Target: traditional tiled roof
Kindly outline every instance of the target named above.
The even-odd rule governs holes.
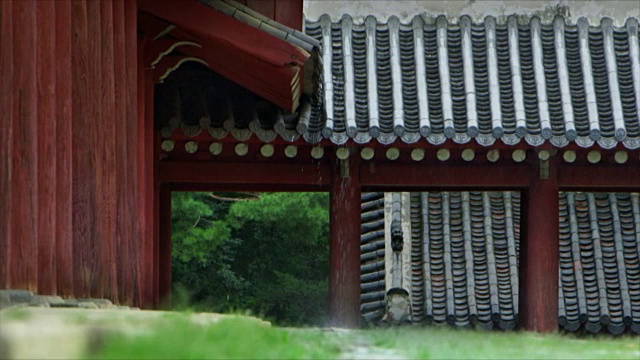
[[[199,0],[200,2],[239,20],[251,26],[264,31],[271,35],[286,41],[292,44],[300,47],[310,52],[319,46],[318,41],[297,30],[293,29],[265,16],[254,10],[233,0]]]
[[[213,139],[222,139],[230,135],[243,142],[254,135],[261,141],[270,142],[279,137],[292,143],[300,138],[300,133],[295,128],[302,123],[308,123],[312,114],[320,112],[318,105],[314,106],[307,96],[302,96],[299,110],[295,113],[289,113],[232,82],[196,63],[186,63],[167,78],[163,84],[157,85],[155,93],[156,99],[156,125],[163,138],[169,138],[177,132],[182,132],[185,136],[195,137],[202,133],[209,133]]]
[[[573,142],[584,148],[596,144],[610,149],[620,143],[630,149],[640,148],[640,64],[638,20],[630,17],[624,27],[615,27],[611,19],[605,17],[598,26],[590,26],[585,18],[568,25],[560,15],[551,23],[542,23],[536,16],[528,21],[511,16],[504,22],[488,16],[483,23],[474,23],[466,16],[452,23],[443,16],[436,18],[415,17],[410,24],[401,23],[395,16],[385,20],[368,16],[363,23],[355,23],[348,15],[335,22],[323,15],[317,22],[306,22],[306,33],[323,44],[323,75],[325,120],[318,121],[319,112],[310,117],[312,123],[322,123],[321,129],[302,126],[297,129],[310,141],[319,141],[319,134],[340,145],[351,138],[357,143],[367,143],[374,139],[383,144],[391,144],[399,138],[406,143],[414,143],[423,138],[435,146],[449,140],[463,144],[475,139],[480,145],[490,146],[498,139],[510,146],[523,140],[533,147],[548,141],[559,148]]]
[[[402,284],[411,294],[414,321],[486,328],[512,329],[516,326],[518,311],[518,262],[520,231],[520,195],[516,192],[434,192],[410,194],[410,215],[402,220],[409,223],[411,243],[404,246],[411,250],[411,284]],[[560,255],[559,322],[561,327],[569,331],[584,329],[590,332],[607,331],[618,334],[628,330],[640,334],[640,207],[638,193],[560,193]],[[365,320],[374,322],[380,319],[385,305],[383,296],[390,286],[385,284],[384,201],[382,193],[363,193],[362,210],[361,284],[362,294],[362,313]]]

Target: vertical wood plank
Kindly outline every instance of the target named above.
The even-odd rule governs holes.
[[[91,252],[87,253],[90,267],[90,293],[92,297],[102,298],[104,290],[104,266],[102,254],[102,244],[106,241],[107,231],[103,217],[106,211],[102,196],[104,189],[105,176],[106,172],[105,166],[102,162],[106,139],[103,133],[102,112],[102,97],[101,97],[103,82],[101,70],[102,66],[101,47],[102,37],[100,26],[100,2],[94,1],[87,1],[87,15],[88,59],[90,63],[88,75],[89,86],[88,90],[89,114],[91,120],[87,125],[87,136],[91,142],[89,149],[91,161],[95,169],[91,175],[93,181],[91,194],[93,211],[95,215],[91,224],[96,229],[94,235],[89,238]]]
[[[56,158],[55,154],[56,144],[55,62],[55,3],[46,1],[37,2],[37,55],[38,117],[39,121],[38,132],[38,167],[37,171],[38,191],[38,225],[37,230],[38,252],[38,292],[45,294],[52,294],[56,292],[56,274],[55,259],[56,237],[55,227],[56,219]]]
[[[36,5],[34,1],[19,1],[13,3],[13,44],[15,69],[14,74],[13,122],[12,126],[13,148],[11,182],[11,210],[12,216],[11,229],[12,245],[9,250],[11,277],[10,287],[37,290],[37,217],[38,213],[37,206],[37,123],[36,38],[37,21],[36,16]]]
[[[275,15],[274,20],[284,25],[297,30],[302,31],[303,23],[303,0],[275,0]]]
[[[145,163],[145,154],[144,149],[145,137],[144,124],[145,126],[144,75],[144,37],[141,35],[137,35],[137,57],[136,64],[137,68],[136,77],[136,106],[137,104],[136,120],[138,139],[136,152],[137,194],[138,222],[138,240],[140,244],[139,263],[139,276],[142,284],[150,284],[147,277],[150,273],[147,266],[148,256],[146,230],[145,191],[146,187],[146,174],[144,173]],[[143,285],[140,289],[140,307],[148,307],[148,286]]]
[[[266,16],[271,19],[274,19],[275,17],[276,0],[246,0],[246,6]]]
[[[519,321],[522,329],[540,332],[553,332],[558,330],[558,292],[559,280],[558,276],[559,258],[559,200],[557,178],[557,159],[553,158],[549,160],[549,178],[545,180],[540,179],[538,161],[533,166],[531,185],[524,197],[522,204],[527,207],[526,211],[525,232],[521,231],[522,237],[520,248],[521,254],[519,281]],[[536,226],[526,226],[527,222]]]
[[[347,166],[341,166],[338,160],[333,168],[330,198],[330,263],[329,286],[329,326],[353,328],[360,326],[360,203],[361,195],[358,159],[357,155],[352,155],[344,165],[348,165],[348,174],[344,173]]]
[[[72,206],[73,236],[73,261],[74,293],[76,297],[88,297],[90,284],[92,280],[91,255],[92,241],[96,238],[95,189],[95,167],[92,156],[93,138],[91,131],[91,108],[90,77],[89,73],[90,63],[88,48],[87,19],[87,3],[81,0],[72,2],[72,77],[73,81],[72,90],[72,146],[73,202]]]
[[[117,274],[119,302],[124,304],[126,297],[126,292],[130,290],[126,285],[126,277],[129,251],[124,241],[125,237],[125,230],[126,216],[125,212],[126,196],[125,171],[122,164],[126,164],[127,160],[125,137],[126,109],[126,79],[125,42],[124,1],[117,0],[112,3],[113,7],[114,35],[114,74],[116,79],[114,84],[115,96],[115,116],[114,120],[115,132],[115,158],[116,162],[120,167],[116,172],[116,218]]]
[[[137,102],[138,111],[137,115],[138,131],[138,166],[137,170],[138,182],[138,193],[139,197],[138,208],[140,232],[139,238],[141,243],[140,254],[140,281],[145,285],[141,287],[141,306],[145,308],[152,308],[154,304],[153,265],[153,175],[153,83],[147,84],[144,60],[144,47],[145,41],[144,37],[138,36],[138,69],[137,76],[138,80],[137,89],[138,93]]]
[[[71,26],[71,2],[67,0],[60,0],[55,2],[56,31],[55,35],[56,105],[56,200],[56,255],[57,293],[64,296],[73,296],[73,231],[72,208],[72,90],[71,43],[72,39]]]
[[[117,141],[115,134],[115,116],[114,49],[113,6],[111,2],[101,1],[100,6],[101,59],[102,63],[101,69],[102,85],[101,89],[102,107],[100,124],[102,129],[102,146],[101,153],[102,174],[97,175],[103,179],[102,187],[98,189],[102,208],[100,212],[104,228],[102,243],[102,257],[105,278],[104,291],[104,296],[114,301],[118,300],[116,257],[116,227],[115,223],[116,205],[116,174],[118,170],[115,158],[115,145]]]
[[[171,232],[171,191],[170,184],[160,184],[160,197],[159,201],[160,215],[159,219],[160,227],[159,256],[159,286],[160,306],[167,309],[171,307]]]
[[[160,302],[160,292],[159,288],[160,278],[160,253],[159,249],[160,237],[160,186],[158,174],[160,143],[160,138],[157,133],[153,131],[153,191],[152,200],[153,206],[153,276],[154,296],[155,306],[158,307]],[[153,77],[153,73],[151,69],[145,69],[145,79],[147,88],[146,93],[146,105],[150,104],[153,110],[154,100],[153,91],[149,90],[154,88]],[[148,120],[153,126],[153,116]]]
[[[0,199],[4,199],[0,203],[0,235],[0,288],[5,288],[9,286],[10,244],[11,240],[10,225],[12,221],[11,210],[11,198],[10,194],[12,175],[12,131],[13,109],[12,103],[14,94],[13,87],[13,9],[12,2],[2,1],[0,5],[0,50],[0,95],[0,111],[1,115],[0,120]]]
[[[127,194],[126,201],[127,226],[126,243],[130,253],[128,270],[131,275],[129,279],[131,289],[127,303],[139,305],[139,290],[141,286],[139,276],[139,252],[137,212],[136,201],[136,185],[137,179],[136,175],[137,125],[136,120],[137,108],[136,104],[137,94],[137,0],[125,1],[125,32],[126,100],[126,125],[125,132],[127,160],[122,166],[126,168],[126,188]]]

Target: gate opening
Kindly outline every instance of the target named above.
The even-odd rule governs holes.
[[[311,192],[172,192],[171,216],[172,230],[171,272],[172,280],[172,308],[214,312],[249,312],[281,325],[325,325],[327,318],[329,234],[329,193]]]

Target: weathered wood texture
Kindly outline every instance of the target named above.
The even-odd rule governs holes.
[[[303,13],[303,0],[247,0],[238,2],[284,25],[297,30],[301,30],[303,21],[302,17]]]
[[[0,287],[28,289],[41,293],[80,297],[106,297],[118,303],[132,305],[149,304],[153,294],[140,291],[140,287],[150,287],[140,277],[140,262],[141,246],[153,246],[147,228],[138,225],[139,212],[150,211],[137,191],[146,187],[138,182],[148,180],[138,173],[146,170],[138,163],[152,158],[137,155],[146,145],[147,153],[153,144],[138,146],[138,135],[148,123],[137,112],[144,112],[144,101],[139,109],[138,76],[137,1],[21,1],[0,1],[0,114],[0,260]]]
[[[521,231],[522,237],[520,248],[519,279],[519,323],[523,329],[541,332],[553,332],[558,330],[558,297],[559,239],[559,190],[557,178],[558,172],[557,158],[553,158],[548,161],[548,179],[540,179],[540,164],[536,162],[532,164],[531,183],[527,191],[523,191],[522,212],[523,218]]]
[[[331,326],[352,328],[360,326],[360,206],[361,190],[357,156],[352,156],[342,164],[338,160],[333,168],[330,197],[330,263],[329,286],[329,322]]]
[[[159,258],[159,286],[160,306],[163,308],[170,308],[171,302],[171,236],[172,232],[171,221],[171,189],[170,184],[161,184],[159,190],[159,204],[160,214],[159,218],[160,230],[160,237],[158,246]]]

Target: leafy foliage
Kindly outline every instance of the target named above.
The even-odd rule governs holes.
[[[318,193],[262,193],[256,200],[228,202],[216,200],[206,193],[175,193],[172,198],[173,266],[173,281],[177,290],[189,293],[196,309],[210,311],[227,311],[241,309],[248,309],[283,324],[315,324],[324,323],[326,315],[328,260],[328,194]],[[220,194],[226,198],[233,198],[234,194]]]

